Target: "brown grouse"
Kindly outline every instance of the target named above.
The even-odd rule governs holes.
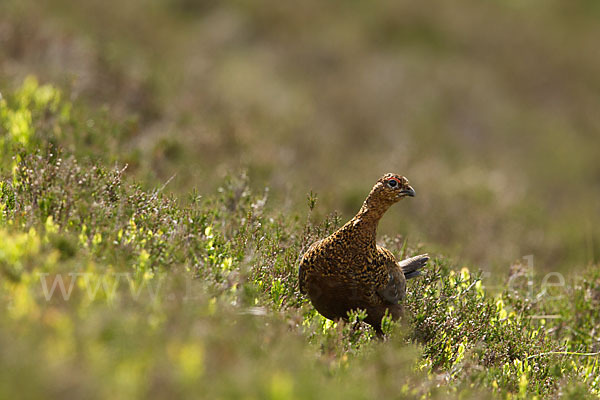
[[[376,244],[376,232],[379,220],[390,206],[407,196],[414,197],[415,192],[405,177],[389,173],[378,180],[355,217],[327,238],[313,243],[301,259],[299,271],[299,284],[301,292],[308,295],[314,307],[325,317],[334,320],[347,319],[349,311],[360,309],[367,311],[366,321],[381,335],[381,321],[387,309],[393,320],[399,319],[402,310],[401,303],[405,295],[406,280],[420,275],[420,270],[429,260],[428,255],[421,255],[398,262],[390,251]]]

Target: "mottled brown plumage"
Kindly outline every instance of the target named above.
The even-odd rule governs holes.
[[[406,279],[420,275],[419,269],[425,265],[429,258],[425,255],[413,257],[398,263],[390,251],[376,244],[376,233],[379,220],[390,206],[406,196],[412,197],[416,194],[405,177],[394,174],[386,174],[378,180],[355,217],[327,238],[312,244],[301,259],[299,271],[299,283],[301,292],[308,295],[314,307],[324,316],[332,320],[346,319],[350,310],[362,309],[367,311],[366,322],[373,326],[377,332],[381,335],[381,320],[387,309],[394,320],[399,318],[402,310],[401,303],[405,295]]]

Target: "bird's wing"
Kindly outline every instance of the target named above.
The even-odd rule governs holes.
[[[392,253],[383,247],[377,246],[377,249],[383,261],[382,266],[379,270],[381,275],[378,286],[376,288],[377,293],[387,302],[393,304],[397,304],[404,298],[406,289],[406,280],[402,271],[399,267]]]
[[[424,254],[405,259],[397,263],[402,271],[406,279],[410,279],[422,275],[422,271],[420,271],[426,264],[430,257],[426,254]]]
[[[378,288],[377,293],[386,301],[392,304],[397,304],[405,297],[406,285],[406,281],[403,275],[399,271],[396,273],[389,273],[387,284]]]

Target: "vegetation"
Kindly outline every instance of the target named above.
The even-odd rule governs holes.
[[[125,179],[125,166],[108,166],[102,156],[86,156],[86,141],[112,148],[106,136],[100,144],[89,138],[97,123],[79,126],[74,108],[54,86],[39,86],[34,78],[28,78],[20,89],[7,95],[1,105],[4,154],[15,154],[3,158],[1,252],[2,290],[2,396],[39,397],[49,389],[55,397],[160,397],[170,395],[273,398],[308,397],[327,394],[337,398],[401,395],[416,397],[489,388],[499,393],[554,395],[563,390],[563,382],[582,382],[566,386],[577,393],[599,393],[598,357],[577,355],[590,347],[597,324],[595,308],[600,300],[600,274],[594,273],[570,289],[579,294],[569,302],[532,302],[527,293],[507,290],[495,296],[486,292],[480,279],[463,268],[458,274],[445,259],[435,259],[426,277],[410,287],[404,332],[388,324],[389,342],[378,343],[367,325],[334,324],[318,315],[297,292],[296,262],[306,244],[338,227],[340,218],[330,218],[320,225],[268,210],[266,194],[254,195],[243,178],[227,179],[219,193],[204,199],[195,194],[183,205],[160,190],[146,191]],[[560,315],[559,323],[532,318],[550,313]],[[125,130],[117,127],[112,138],[116,143]],[[570,356],[547,353],[572,351]],[[113,124],[98,121],[104,128]]]
[[[0,398],[441,398],[596,398],[600,396],[600,271],[598,267],[598,116],[591,112],[598,103],[597,67],[595,6],[584,1],[544,3],[544,9],[465,1],[465,19],[436,0],[437,9],[408,3],[336,3],[287,6],[236,1],[204,5],[182,0],[131,1],[118,3],[53,1],[45,3],[9,0],[0,4],[0,233]],[[358,311],[347,325],[324,320],[297,291],[297,261],[309,244],[335,230],[359,205],[376,176],[389,170],[407,173],[419,197],[396,207],[383,221],[381,241],[400,258],[428,250],[433,258],[425,276],[409,283],[405,317],[397,324],[386,321],[387,340],[378,341]],[[341,199],[341,214],[329,213]],[[323,12],[338,13],[338,19],[324,18]],[[499,31],[484,25],[493,19]],[[452,80],[437,75],[450,70]],[[412,236],[389,236],[408,231]],[[531,17],[540,27],[530,28]]]

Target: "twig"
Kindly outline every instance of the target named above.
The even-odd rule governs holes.
[[[176,173],[172,175],[158,190],[160,192],[165,189],[166,186],[176,177],[177,173]]]
[[[154,195],[153,193],[152,199],[156,199],[159,193],[163,191],[170,182],[176,177],[177,173],[175,173],[157,190],[155,190]]]
[[[600,355],[600,350],[599,352],[587,353],[572,352],[566,351],[550,351],[552,352],[541,353],[533,355],[530,356],[526,358],[527,360],[538,357],[549,355],[571,355],[582,356],[591,357]]]
[[[560,315],[533,315],[528,317],[531,319],[560,319],[563,317]]]
[[[475,279],[466,289],[455,295],[449,297],[449,299],[454,299],[459,297],[470,291],[476,283],[480,281],[480,279],[479,278],[475,278]],[[458,282],[456,286],[455,287],[459,285],[462,282]]]

